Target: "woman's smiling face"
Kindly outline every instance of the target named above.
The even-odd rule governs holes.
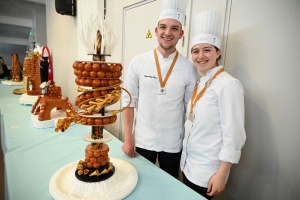
[[[212,45],[205,43],[202,44],[197,44],[193,46],[191,52],[192,56],[192,60],[194,64],[203,77],[204,76],[205,76],[207,71],[215,67],[217,67],[217,60],[219,57],[221,53],[221,49],[217,51],[215,47]]]

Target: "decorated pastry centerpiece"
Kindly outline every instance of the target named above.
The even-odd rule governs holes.
[[[19,62],[18,56],[17,54],[13,54],[11,55],[12,61],[12,81],[15,82],[21,82],[22,80],[20,74],[21,68]]]
[[[60,118],[64,118],[65,116],[69,116],[69,112],[66,112],[66,110],[73,110],[72,104],[69,101],[68,97],[64,98],[62,96],[62,91],[60,86],[55,85],[53,78],[51,57],[50,52],[47,46],[43,46],[42,48],[37,44],[35,49],[33,53],[28,52],[28,56],[24,60],[24,87],[27,93],[21,96],[20,101],[23,104],[32,104],[31,114],[31,122],[35,128],[45,128],[54,127],[56,122]],[[48,77],[48,81],[41,83],[40,68],[40,63],[44,57],[43,54],[47,54],[49,66]],[[31,83],[31,87],[29,87],[29,83]]]
[[[48,81],[49,82],[44,82],[39,86],[42,90],[42,95],[38,95],[36,102],[32,105],[31,114],[32,112],[31,121],[34,127],[39,128],[45,128],[54,127],[56,122],[59,118],[63,118],[66,116],[70,116],[68,111],[70,110],[74,110],[71,103],[70,102],[68,97],[63,98],[62,95],[62,91],[60,86],[57,86],[54,82]]]
[[[17,54],[13,54],[11,55],[12,63],[12,68],[10,76],[11,76],[11,80],[6,80],[1,82],[2,84],[9,85],[20,85],[24,84],[22,82],[21,73],[21,69],[18,56]],[[14,94],[19,94],[19,93],[14,91]]]
[[[108,156],[109,146],[103,142],[111,141],[111,136],[103,137],[103,130],[104,126],[115,123],[117,118],[116,114],[123,110],[105,110],[105,108],[119,101],[122,88],[119,86],[122,82],[120,79],[123,67],[120,63],[105,62],[105,56],[110,56],[116,41],[112,43],[106,38],[115,38],[106,20],[100,20],[101,22],[97,24],[97,20],[102,19],[99,12],[97,14],[91,17],[91,22],[85,30],[89,30],[83,33],[82,38],[93,61],[75,61],[73,64],[74,73],[76,76],[75,82],[78,86],[78,95],[75,100],[75,105],[79,107],[79,111],[69,110],[70,117],[59,120],[56,127],[55,131],[65,131],[72,121],[73,122],[88,126],[91,126],[91,132],[84,136],[85,140],[92,143],[87,145],[85,152],[85,160],[79,161],[76,171],[76,177],[80,180],[88,182],[94,182],[103,180],[113,175],[114,167]]]
[[[43,94],[42,93],[42,88],[40,87],[41,83],[40,62],[42,61],[44,54],[48,54],[49,64],[48,79],[53,85],[53,73],[50,52],[47,46],[40,47],[37,43],[33,52],[27,50],[27,55],[24,60],[23,68],[24,90],[27,92],[23,94],[22,95],[19,100],[20,104],[29,105],[33,105],[35,101],[36,102],[38,97]]]
[[[78,87],[78,95],[75,100],[75,105],[79,108],[76,110],[68,110],[68,117],[58,120],[55,130],[56,132],[60,131],[64,132],[73,123],[91,127],[91,132],[84,134],[83,139],[88,142],[84,152],[85,157],[77,162],[73,169],[73,175],[78,181],[73,180],[76,184],[76,191],[80,191],[80,194],[76,193],[74,197],[85,198],[92,196],[94,198],[100,198],[112,195],[120,195],[124,197],[134,189],[137,182],[137,174],[134,168],[130,166],[130,172],[124,174],[126,167],[130,164],[116,158],[112,159],[109,156],[109,147],[106,143],[113,139],[112,135],[104,130],[104,126],[110,125],[116,122],[118,113],[125,109],[130,105],[118,110],[110,110],[107,108],[119,101],[123,90],[129,94],[128,91],[121,87],[121,77],[123,68],[121,63],[105,62],[105,56],[110,56],[116,43],[115,38],[106,20],[98,13],[92,16],[88,28],[85,27],[82,33],[82,38],[86,45],[88,54],[92,56],[92,61],[84,61],[80,60],[74,61],[72,67],[76,77],[75,82]],[[57,192],[63,193],[63,189],[58,187],[58,177],[61,175],[57,175],[52,178],[51,183],[57,183],[56,186],[50,187],[51,194],[55,197]],[[119,187],[120,180],[124,181],[123,186]],[[120,165],[118,171],[115,164]],[[70,193],[70,190],[74,191],[69,187],[67,192]],[[93,188],[99,187],[97,191]],[[97,20],[102,21],[97,24]],[[110,41],[108,38],[114,38]],[[91,185],[91,183],[99,185]],[[63,167],[62,171],[66,170]]]
[[[26,77],[26,81],[25,83],[26,87],[27,95],[39,95],[41,94],[41,90],[39,86],[40,86],[41,82],[40,73],[40,56],[39,52],[35,52],[33,53],[29,53],[29,56],[24,59],[24,71],[23,76]],[[31,88],[29,87],[29,83],[31,84]]]

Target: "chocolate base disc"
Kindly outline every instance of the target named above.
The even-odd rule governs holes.
[[[108,163],[104,166],[100,167],[96,169],[89,169],[89,174],[88,172],[85,176],[84,174],[78,175],[78,170],[75,171],[75,175],[78,180],[85,182],[98,182],[103,181],[109,178],[113,175],[115,171],[115,167],[113,166],[112,165],[113,169],[108,172],[108,173],[100,175],[101,176],[94,175],[96,176],[88,176],[96,170],[98,170],[100,174],[103,170],[108,168]]]

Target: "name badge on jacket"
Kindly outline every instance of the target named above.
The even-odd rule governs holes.
[[[158,94],[161,95],[166,94],[166,88],[164,87],[160,87],[159,90]]]

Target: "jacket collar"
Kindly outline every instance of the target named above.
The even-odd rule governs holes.
[[[205,81],[205,82],[209,80],[216,72],[222,68],[224,67],[221,65],[218,66],[211,69],[206,72],[206,76],[202,76],[201,72],[198,73],[201,75],[200,81],[201,79],[201,81]]]

